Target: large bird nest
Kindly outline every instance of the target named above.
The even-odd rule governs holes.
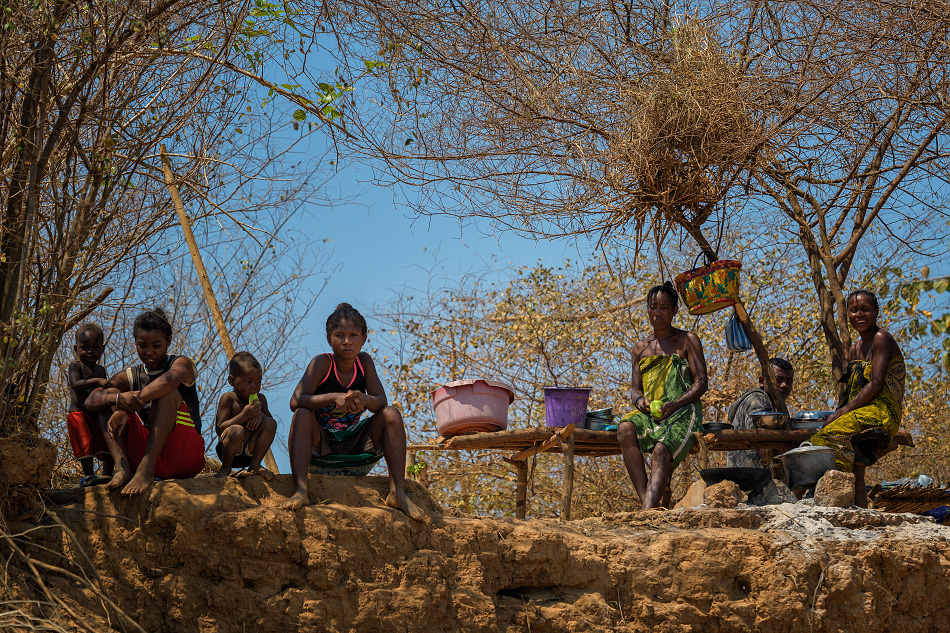
[[[650,214],[656,216],[650,224],[701,224],[728,189],[753,167],[766,144],[760,106],[762,87],[738,56],[724,51],[702,24],[683,18],[670,30],[663,46],[650,55],[650,70],[622,87],[619,96],[630,115],[612,142],[618,168],[613,175],[625,196],[618,213],[636,221],[642,227]]]

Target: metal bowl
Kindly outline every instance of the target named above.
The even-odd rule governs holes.
[[[834,411],[799,411],[791,418],[791,425],[794,430],[817,430],[822,428],[826,419],[834,413]]]
[[[823,420],[832,415],[835,411],[821,410],[800,410],[792,418],[796,420]]]
[[[788,420],[788,416],[782,413],[773,411],[759,411],[761,412],[752,413],[751,417],[753,421],[753,425],[757,428],[774,430],[787,428]]]
[[[704,432],[716,432],[726,430],[731,430],[735,427],[731,424],[727,423],[709,422],[711,423],[704,423],[702,426]]]
[[[824,424],[824,419],[811,420],[797,419],[793,419],[790,424],[794,430],[820,430]]]
[[[592,417],[612,420],[613,418],[612,407],[596,410],[591,410],[586,412],[586,417],[590,418]]]

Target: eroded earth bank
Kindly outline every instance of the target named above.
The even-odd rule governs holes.
[[[103,580],[104,593],[148,631],[178,632],[293,631],[531,631],[756,631],[760,632],[945,631],[950,621],[950,530],[914,516],[786,504],[766,508],[702,509],[620,514],[570,522],[476,518],[445,515],[422,488],[412,484],[410,495],[433,519],[419,524],[383,506],[386,478],[311,477],[311,496],[322,502],[294,513],[277,509],[292,487],[288,474],[267,485],[259,477],[222,482],[208,477],[156,484],[148,495],[130,500],[97,488],[52,494],[49,509],[70,529]],[[67,597],[77,613],[91,613],[101,596],[58,574],[44,574],[49,590]],[[82,556],[61,527],[46,529],[45,546],[77,559]],[[85,623],[94,630],[122,630],[122,620],[89,617]]]

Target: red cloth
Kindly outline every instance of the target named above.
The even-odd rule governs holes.
[[[97,423],[85,413],[80,411],[69,412],[67,419],[67,431],[74,455],[76,459],[104,455],[108,455],[108,449],[102,431]]]
[[[205,466],[205,450],[203,438],[198,433],[193,424],[181,421],[190,419],[187,406],[183,402],[178,409],[180,414],[176,423],[156,461],[155,476],[164,479],[179,479],[195,477]],[[149,430],[144,425],[137,414],[131,413],[129,417],[126,446],[126,456],[133,471],[137,470],[146,452]]]

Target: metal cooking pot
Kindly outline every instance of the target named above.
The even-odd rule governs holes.
[[[772,411],[759,411],[761,412],[752,413],[750,417],[752,418],[753,424],[756,428],[769,429],[785,429],[788,421],[788,416],[780,412]]]
[[[834,469],[836,451],[832,448],[821,446],[813,446],[808,442],[804,442],[798,447],[778,456],[782,462],[790,488],[804,488],[813,487],[825,472]]]

